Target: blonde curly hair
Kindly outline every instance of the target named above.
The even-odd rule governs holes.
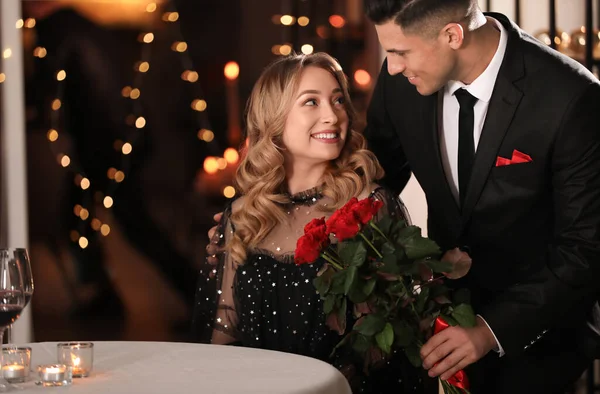
[[[236,229],[227,247],[236,264],[243,264],[246,258],[247,251],[257,247],[260,243],[278,223],[287,220],[284,206],[290,202],[286,192],[286,181],[281,143],[281,139],[287,118],[304,69],[308,67],[320,67],[335,77],[341,88],[349,120],[348,137],[338,158],[332,161],[322,178],[323,194],[334,200],[324,210],[335,210],[370,186],[372,182],[383,177],[383,170],[373,153],[366,149],[366,142],[362,134],[352,128],[356,121],[356,114],[350,99],[347,79],[338,62],[327,53],[315,53],[308,55],[293,55],[279,59],[266,68],[254,87],[246,108],[248,146],[242,150],[242,159],[236,173],[235,180],[238,190],[244,197],[240,202],[240,206],[230,217]]]

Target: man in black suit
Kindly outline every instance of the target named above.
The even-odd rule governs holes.
[[[366,15],[374,22],[381,45],[387,53],[369,109],[366,137],[387,173],[384,183],[399,193],[413,172],[427,196],[429,235],[445,250],[459,248],[474,260],[470,273],[455,285],[470,288],[477,319],[476,328],[452,327],[434,336],[422,347],[423,366],[433,375],[446,379],[460,369],[467,368],[474,393],[564,393],[565,388],[579,377],[593,359],[600,355],[600,315],[597,304],[600,274],[600,85],[597,79],[581,65],[539,43],[503,15],[494,13],[483,14],[474,0],[365,0]]]

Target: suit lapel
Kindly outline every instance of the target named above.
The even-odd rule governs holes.
[[[439,185],[435,189],[435,193],[429,195],[429,199],[436,198],[436,202],[431,201],[428,203],[437,205],[443,207],[443,211],[448,215],[453,222],[458,222],[460,219],[460,213],[459,208],[453,196],[448,183],[441,157],[439,136],[440,114],[439,101],[443,94],[443,90],[433,95],[423,97],[423,103],[421,109],[421,116],[424,127],[423,129],[427,139],[424,145],[433,148],[426,159],[432,161],[426,166],[432,171],[427,171],[431,176],[430,181],[432,185]]]
[[[524,76],[524,61],[520,46],[520,36],[516,26],[510,24],[508,20],[495,13],[494,17],[502,22],[507,29],[509,36],[504,60],[499,72],[491,99],[475,157],[469,186],[462,211],[462,219],[463,227],[468,221],[486,183],[489,173],[495,164],[499,148],[510,125],[523,95],[522,91],[514,83]]]

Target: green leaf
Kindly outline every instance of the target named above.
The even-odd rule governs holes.
[[[428,259],[423,261],[430,269],[437,273],[444,273],[452,271],[453,267],[451,263],[447,262],[440,261],[435,259]]]
[[[367,283],[367,282],[358,279],[356,285],[352,286],[348,295],[348,297],[350,301],[356,304],[364,302],[368,299],[368,295],[364,293],[364,289]]]
[[[346,278],[348,271],[348,270],[345,269],[340,271],[335,272],[331,279],[331,283],[329,291],[334,294],[344,294],[345,284]]]
[[[405,243],[403,243],[405,251],[407,258],[416,260],[423,259],[427,257],[435,256],[439,255],[440,251],[439,247],[433,240],[425,238],[419,236],[419,237],[412,238],[408,239]]]
[[[405,320],[399,320],[392,323],[395,336],[395,342],[397,346],[401,347],[405,347],[412,343],[414,339],[414,333],[412,328],[408,324]]]
[[[393,254],[396,252],[396,248],[394,246],[391,242],[386,242],[382,244],[381,249],[381,253],[385,255],[388,254]]]
[[[439,304],[430,297],[429,298],[429,299],[425,306],[424,310],[422,314],[424,316],[430,316],[439,311],[440,309],[440,304]]]
[[[405,259],[405,263],[404,261],[399,267],[400,271],[403,275],[407,275],[416,276],[419,274],[419,265],[418,261],[412,261],[408,259]]]
[[[368,336],[372,336],[381,331],[384,327],[386,323],[383,317],[377,314],[368,314],[362,321],[360,325],[356,326],[355,330],[364,335]]]
[[[313,284],[319,294],[323,297],[329,292],[331,284],[332,277],[335,272],[331,267],[324,272],[319,276],[318,276],[313,280]]]
[[[368,280],[362,278],[361,279],[357,272],[357,278],[354,286],[350,290],[348,296],[351,302],[356,303],[361,303],[366,301],[373,292],[376,284],[378,280],[374,277]]]
[[[352,338],[352,333],[345,335],[343,339],[337,344],[331,352],[329,358],[333,357],[336,351],[340,348],[347,344]]]
[[[429,287],[421,287],[421,289],[420,293],[416,295],[415,308],[420,315],[423,311],[426,303],[429,297],[429,291],[430,291]]]
[[[375,288],[377,281],[377,279],[373,277],[367,281],[363,288],[363,292],[367,297],[371,295],[373,292]]]
[[[347,306],[347,301],[345,297],[340,297],[342,298],[341,305],[338,310],[338,319],[342,328],[342,331],[346,332],[346,326]]]
[[[406,245],[404,244],[410,243],[413,239],[421,237],[421,229],[416,226],[408,226],[401,229],[398,232],[395,239],[397,244]]]
[[[395,221],[391,227],[390,232],[390,233],[395,234],[399,233],[401,230],[407,227],[407,225],[406,221],[402,220],[398,220],[400,221]]]
[[[459,323],[450,315],[444,314],[442,314],[439,316],[451,326],[459,326]]]
[[[439,255],[440,251],[439,247],[433,240],[421,237],[421,229],[416,226],[409,226],[400,230],[396,238],[397,243],[401,244],[404,248],[407,258],[413,260],[428,257],[435,255]]]
[[[355,266],[351,266],[346,269],[347,273],[345,278],[344,289],[344,294],[347,295],[354,286],[355,283],[357,278],[357,267]]]
[[[353,344],[352,346],[354,350],[361,354],[364,354],[371,346],[371,340],[363,335],[359,334],[357,334],[354,339]]]
[[[404,285],[401,281],[397,281],[399,282],[391,282],[391,284],[387,287],[386,292],[387,293],[394,296],[401,297],[405,295],[406,295],[406,289]]]
[[[400,265],[402,265],[408,263],[412,263],[412,261],[407,259],[407,257],[405,251],[401,246],[400,248],[396,248],[395,252],[394,253]]]
[[[451,315],[457,322],[460,326],[465,327],[474,327],[476,324],[476,319],[475,314],[470,304],[461,304],[456,306],[455,306],[453,311]]]
[[[385,242],[382,246],[381,252],[383,256],[383,265],[380,269],[381,272],[396,274],[400,273],[398,263],[398,259],[396,254],[396,250],[389,242]]]
[[[396,256],[392,255],[384,255],[383,262],[383,266],[380,267],[379,270],[384,273],[395,274],[399,274],[400,270],[397,264]]]
[[[359,267],[365,262],[367,254],[367,250],[361,238],[356,240],[342,242],[339,246],[338,251],[339,255],[343,262],[347,265]]]
[[[325,300],[323,304],[323,310],[325,314],[329,314],[333,310],[336,303],[336,299],[339,298],[335,295],[331,294],[331,295],[326,296]]]
[[[394,222],[390,216],[386,215],[385,214],[376,224],[376,225],[383,234],[390,234],[392,226]]]
[[[377,334],[376,334],[375,338],[379,348],[387,354],[391,354],[391,347],[393,343],[394,339],[394,331],[390,323],[386,323],[383,330]]]
[[[418,346],[414,343],[412,343],[404,349],[406,355],[409,360],[413,366],[417,368],[421,368],[423,363],[420,356],[420,350]]]
[[[313,284],[316,290],[321,296],[322,297],[326,295],[329,289],[330,285],[330,281],[323,277],[324,276],[320,276],[313,279]]]

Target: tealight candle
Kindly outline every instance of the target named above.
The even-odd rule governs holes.
[[[38,366],[38,372],[41,383],[45,386],[62,386],[71,384],[72,380],[72,373],[71,368],[63,364],[50,364],[46,365],[42,365]]]
[[[58,358],[58,362],[68,366],[72,367],[73,377],[88,377],[91,371],[93,364],[93,343],[77,342],[70,342],[68,343],[59,343],[57,346]]]
[[[31,354],[31,347],[25,347],[7,346],[2,349],[2,366],[1,371],[4,378],[11,383],[23,383],[29,375]]]
[[[15,364],[11,365],[6,365],[2,367],[3,376],[7,381],[12,382],[24,381],[25,375],[25,367],[22,365]]]

